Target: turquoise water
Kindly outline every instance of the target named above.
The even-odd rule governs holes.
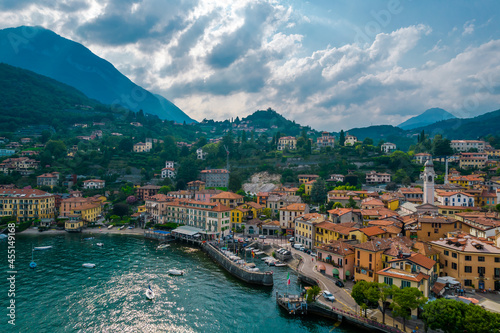
[[[300,287],[293,271],[286,268],[274,268],[274,288],[257,287],[246,284],[234,278],[212,261],[200,249],[176,244],[164,250],[156,250],[157,242],[137,236],[101,235],[90,241],[82,240],[89,235],[73,234],[55,235],[19,235],[16,240],[16,326],[8,325],[7,308],[9,300],[7,296],[8,284],[6,280],[8,268],[6,259],[7,241],[0,241],[0,248],[4,258],[1,265],[2,277],[0,285],[2,314],[0,325],[0,332],[233,332],[331,332],[334,322],[315,317],[306,319],[290,317],[275,304],[275,291],[283,293],[286,289],[286,278],[289,271],[292,283],[288,292],[298,292]],[[53,245],[52,249],[34,252],[38,267],[34,270],[29,269],[31,246]],[[148,301],[144,294],[149,282],[157,296],[154,302]],[[186,276],[169,276],[166,271],[173,268],[186,270]],[[356,328],[342,324],[334,332],[357,332]],[[96,269],[83,268],[82,263],[96,263]],[[263,269],[269,269],[261,260],[255,260],[256,264]],[[105,243],[103,247],[95,246],[97,242]]]

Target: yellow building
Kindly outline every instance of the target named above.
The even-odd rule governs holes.
[[[317,180],[312,180],[310,181],[306,183],[305,182],[304,189],[304,193],[309,196],[311,195],[311,193],[313,185],[316,181]]]
[[[232,228],[241,228],[242,223],[246,222],[250,210],[245,208],[241,206],[236,207],[236,208],[231,210],[231,220]]]
[[[243,204],[244,198],[243,196],[230,192],[222,192],[216,195],[215,195],[210,198],[210,202],[215,203],[220,203],[220,204],[228,207],[233,209],[242,204]]]
[[[298,174],[299,184],[305,184],[310,181],[315,180],[320,177],[318,176],[320,175],[306,174],[300,174],[299,176]]]
[[[70,215],[66,221],[65,222],[65,230],[68,232],[81,232],[84,226],[84,222],[81,219],[79,215]]]
[[[136,212],[141,213],[147,212],[146,211],[146,206],[144,205],[140,205],[142,206],[138,206],[138,211]]]
[[[430,242],[432,248],[440,252],[442,267],[442,274],[453,277],[465,287],[482,290],[490,290],[500,291],[500,248],[493,245],[473,236],[463,234],[456,237],[437,240]]]
[[[306,248],[313,249],[314,245],[316,226],[317,225],[325,220],[325,215],[317,213],[308,213],[310,214],[305,214],[295,219],[295,233],[294,231],[295,242],[302,243]]]
[[[359,281],[363,280],[369,282],[378,282],[377,272],[383,269],[384,264],[382,256],[384,251],[391,248],[390,241],[383,239],[357,244],[352,246],[355,248],[354,278],[355,281]]]
[[[360,238],[361,236],[359,229],[352,227],[353,223],[333,223],[329,221],[325,221],[315,225],[315,231],[314,238],[315,246],[318,246],[322,244],[326,244],[340,239],[350,239],[355,240]]]
[[[287,149],[294,150],[296,149],[297,141],[298,140],[294,137],[290,136],[285,136],[287,137],[280,137],[278,141],[277,149],[279,150],[283,150]]]
[[[52,194],[36,189],[4,189],[0,191],[0,217],[5,216],[15,216],[17,221],[20,222],[36,219],[50,219],[55,217],[55,198]]]

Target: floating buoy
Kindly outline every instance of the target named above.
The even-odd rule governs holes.
[[[31,261],[29,265],[30,267],[30,268],[34,269],[38,266],[37,265],[33,260],[32,263]]]

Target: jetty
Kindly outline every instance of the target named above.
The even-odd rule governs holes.
[[[290,315],[296,316],[315,315],[325,317],[341,323],[346,322],[350,324],[355,325],[368,331],[402,333],[404,332],[398,329],[364,317],[355,313],[337,308],[333,305],[330,307],[316,301],[309,303],[307,303],[302,295],[279,295],[277,291],[276,297],[277,304]]]
[[[203,251],[207,253],[213,260],[232,275],[241,280],[248,283],[257,285],[266,286],[273,286],[273,271],[265,272],[250,271],[248,266],[238,264],[223,254],[219,249],[210,243],[206,242],[202,243],[202,247]]]

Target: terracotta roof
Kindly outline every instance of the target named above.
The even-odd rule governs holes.
[[[447,238],[442,240],[432,241],[430,243],[436,246],[442,247],[456,251],[476,253],[493,254],[500,254],[500,248],[496,247],[488,242],[472,236],[468,235],[462,237],[456,238]]]
[[[425,256],[419,253],[414,253],[416,254],[412,254],[409,258],[406,259],[420,266],[430,269],[436,264],[436,261]]]
[[[211,199],[234,199],[236,200],[241,199],[244,197],[240,195],[232,192],[222,192],[211,197]]]
[[[373,199],[366,201],[362,202],[362,206],[379,206],[383,207],[384,205],[384,204],[381,200],[377,199]]]
[[[343,256],[354,254],[354,250],[352,245],[348,243],[337,240],[338,241],[333,241],[327,244],[323,244],[317,247],[318,250],[321,250]]]
[[[417,241],[413,246],[418,252],[419,253],[427,257],[432,255],[439,254],[440,252],[434,249],[429,245],[423,242],[419,241]]]
[[[370,241],[364,243],[353,245],[356,248],[370,251],[374,252],[383,251],[390,248],[391,246],[391,241],[384,239],[378,239]]]
[[[374,227],[368,227],[360,229],[359,230],[369,237],[372,236],[380,235],[385,233],[385,231],[380,228],[376,226],[372,226]]]
[[[278,209],[280,210],[287,211],[305,211],[306,207],[306,204],[302,203],[294,203],[282,208]]]
[[[445,288],[446,284],[438,282],[435,282],[432,289],[430,290],[434,293],[439,295],[444,288]]]
[[[335,208],[337,209],[329,210],[328,209],[328,213],[332,215],[336,215],[341,216],[348,213],[352,212],[354,210],[351,208]]]
[[[401,233],[402,229],[401,227],[398,227],[394,225],[388,225],[390,226],[385,226],[379,227],[383,230],[384,230],[388,233],[393,234],[397,234]]]
[[[429,276],[420,272],[420,273],[417,274],[408,272],[390,267],[388,267],[384,269],[377,272],[379,275],[392,277],[400,279],[405,280],[416,282],[420,282],[423,279],[429,279]]]
[[[247,205],[253,208],[259,210],[257,209],[261,209],[265,207],[255,202],[246,202]]]

